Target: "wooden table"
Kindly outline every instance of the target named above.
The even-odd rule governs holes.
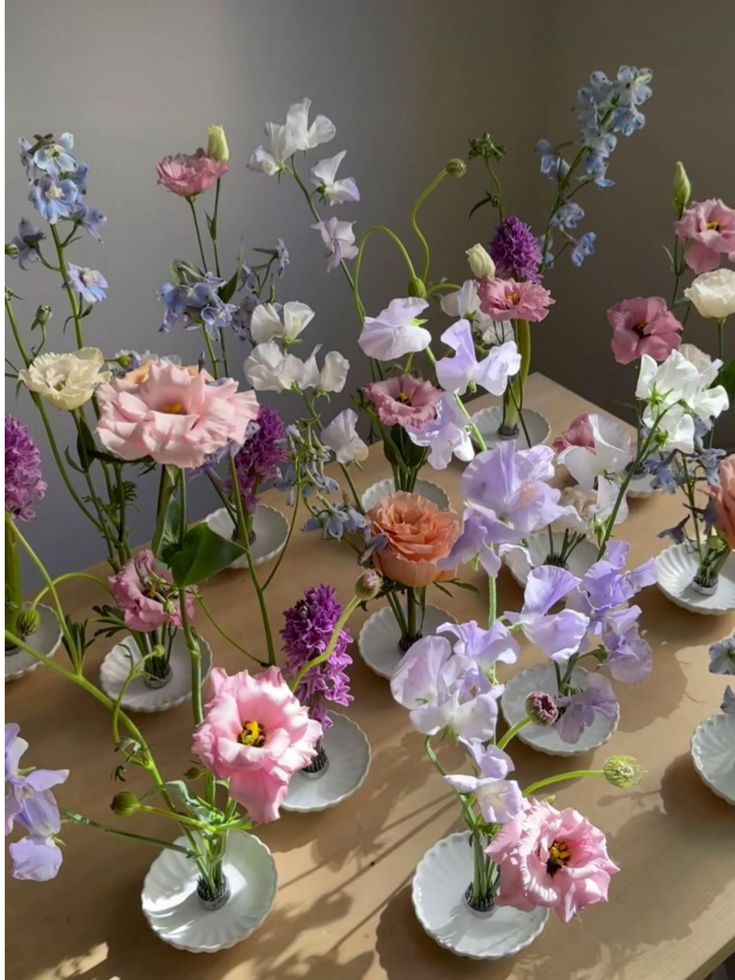
[[[149,929],[140,910],[140,888],[155,851],[84,828],[64,826],[65,858],[59,877],[48,885],[7,880],[7,970],[11,980],[169,980],[247,980],[319,980],[492,978],[496,980],[699,980],[735,949],[735,810],[704,787],[692,766],[688,742],[698,722],[717,711],[725,679],[708,674],[707,645],[733,632],[735,617],[701,617],[678,609],[653,587],[639,599],[656,662],[652,678],[638,686],[617,685],[622,707],[620,728],[611,742],[581,762],[596,767],[610,754],[635,754],[649,770],[639,786],[628,792],[596,779],[568,783],[557,792],[558,805],[573,805],[607,832],[611,854],[623,870],[612,881],[609,905],[593,907],[566,927],[553,916],[539,940],[517,958],[489,965],[458,958],[438,947],[420,928],[411,905],[410,884],[417,862],[432,844],[460,826],[458,808],[423,756],[422,738],[411,729],[406,711],[392,701],[387,683],[367,670],[353,647],[352,685],[356,700],[349,713],[367,731],[373,750],[372,770],[358,794],[335,809],[311,815],[287,814],[258,833],[274,853],[280,881],[276,902],[265,924],[243,944],[213,956],[187,954],[164,945]],[[107,808],[119,785],[109,779],[115,763],[108,716],[91,698],[47,669],[41,669],[7,688],[7,719],[19,722],[31,745],[29,763],[72,770],[59,796],[64,806],[145,833],[171,833],[166,822],[120,821]],[[274,620],[310,586],[330,581],[345,602],[358,571],[349,548],[298,533],[268,596]],[[207,589],[210,604],[227,630],[251,644],[261,626],[246,572],[227,572]],[[140,718],[164,774],[173,779],[187,768],[192,720],[188,704],[164,714]],[[632,501],[631,516],[618,533],[632,542],[637,563],[661,549],[655,532],[679,519],[680,501],[667,496]],[[529,382],[527,404],[546,414],[554,434],[592,405],[537,374]],[[562,761],[541,755],[515,741],[513,751],[522,784],[569,767]],[[201,617],[200,629],[212,646],[216,663],[233,672],[246,664]],[[484,615],[479,597],[459,589],[451,600],[438,594],[438,601],[461,620]],[[84,583],[70,583],[63,593],[68,613],[80,618],[99,597]],[[387,471],[379,446],[374,447],[357,483],[364,488]],[[521,592],[505,570],[499,580],[500,609],[519,609]],[[459,467],[434,475],[460,507]],[[88,674],[95,677],[105,646],[100,643],[90,652]],[[128,786],[135,792],[148,788],[140,773],[132,772]],[[349,627],[356,636],[364,615],[359,613]],[[541,659],[525,648],[523,663]],[[449,766],[459,757],[448,749]]]

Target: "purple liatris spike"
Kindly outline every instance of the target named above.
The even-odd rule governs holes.
[[[284,612],[285,625],[281,631],[287,658],[284,674],[293,679],[304,665],[326,651],[336,625],[343,611],[333,587],[323,584],[306,591],[305,596]],[[309,708],[311,716],[320,722],[325,729],[333,725],[326,712],[326,701],[346,707],[352,702],[346,670],[353,662],[346,649],[352,642],[352,635],[345,629],[341,629],[333,654],[328,660],[307,672],[295,693],[300,702]]]

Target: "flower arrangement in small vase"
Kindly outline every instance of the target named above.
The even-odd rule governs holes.
[[[725,689],[719,713],[704,720],[694,732],[691,741],[691,753],[695,768],[706,785],[716,794],[735,806],[735,693],[728,683]],[[712,645],[709,650],[710,662],[709,669],[710,673],[735,677],[735,637],[729,637]]]

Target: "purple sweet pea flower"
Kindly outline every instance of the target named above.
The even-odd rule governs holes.
[[[735,693],[728,684],[723,694],[723,700],[720,707],[723,712],[729,714],[735,714]]]
[[[20,222],[18,228],[18,233],[10,242],[18,248],[17,260],[22,270],[27,270],[29,264],[39,261],[38,245],[47,236],[34,226],[24,217]]]
[[[328,263],[326,271],[331,271],[339,266],[341,262],[355,258],[358,253],[353,230],[354,222],[347,222],[341,221],[335,217],[331,217],[326,222],[320,221],[310,227],[318,231],[327,250]]]
[[[32,187],[29,195],[29,199],[48,222],[53,225],[60,218],[70,217],[74,206],[79,196],[79,190],[76,184],[70,179],[58,180],[51,176],[42,176]]]
[[[709,651],[710,660],[709,671],[716,674],[732,675],[735,676],[735,636],[722,640],[710,646]]]
[[[613,678],[623,683],[639,683],[647,679],[651,674],[653,665],[653,653],[649,644],[640,635],[637,621],[642,611],[638,605],[621,607],[606,614],[602,632],[602,643],[608,654],[607,663]]]
[[[444,393],[436,407],[436,417],[427,425],[419,429],[405,428],[413,444],[420,446],[428,446],[430,451],[428,458],[429,465],[438,470],[447,468],[453,455],[465,462],[473,459],[474,451],[467,427],[467,420],[450,394]]]
[[[470,510],[465,512],[463,528],[449,555],[437,563],[440,568],[452,570],[461,565],[478,561],[491,579],[497,577],[501,566],[501,550],[494,540],[493,531],[493,523],[491,519]]]
[[[91,304],[102,301],[106,298],[107,280],[99,271],[79,266],[69,263],[68,267],[69,275],[69,282],[73,289],[86,301]]]
[[[21,880],[47,881],[56,877],[60,868],[63,857],[61,850],[51,838],[42,836],[27,836],[9,845],[9,852],[13,864],[12,877]]]
[[[587,674],[585,689],[567,698],[558,698],[558,704],[564,709],[557,724],[557,729],[562,740],[573,745],[578,741],[584,729],[593,723],[598,714],[612,721],[618,716],[619,706],[610,682],[601,673]]]
[[[461,774],[444,776],[445,781],[458,792],[465,795],[474,794],[484,820],[490,823],[503,824],[514,818],[523,807],[523,794],[517,782],[504,778],[515,768],[511,758],[503,751],[492,745],[485,748],[482,741],[461,739],[479,772],[479,776],[473,776]]]
[[[624,571],[631,545],[623,541],[609,541],[603,559],[594,563],[582,578],[578,594],[570,600],[569,605],[590,616],[594,628],[599,626],[607,612],[627,602],[644,588],[655,583],[656,579],[655,561],[650,559],[637,568],[628,572]]]
[[[519,653],[519,646],[506,626],[498,620],[488,629],[481,628],[475,620],[460,624],[446,623],[441,625],[436,629],[439,634],[453,634],[456,638],[453,645],[453,650],[456,655],[473,659],[484,670],[492,670],[497,662],[511,664],[517,661]]]
[[[55,770],[35,769],[21,775],[18,763],[28,747],[27,741],[19,737],[20,728],[17,724],[7,723],[5,727],[5,781],[6,803],[6,835],[12,829],[16,820],[20,823],[35,837],[50,837],[59,832],[61,824],[59,808],[50,789],[65,782],[70,770]]]
[[[576,653],[586,635],[589,623],[588,617],[582,613],[571,609],[564,609],[554,614],[549,614],[549,610],[579,585],[579,580],[568,571],[557,566],[542,566],[531,570],[526,583],[523,608],[520,613],[507,613],[506,618],[513,624],[520,627],[526,637],[553,661],[563,663]]]
[[[454,394],[464,394],[470,386],[479,386],[494,395],[499,396],[505,392],[509,378],[517,373],[521,365],[521,360],[515,342],[511,341],[492,347],[487,356],[480,361],[476,357],[471,325],[468,319],[460,319],[441,335],[441,340],[455,352],[454,356],[443,358],[436,363],[436,376],[441,387]]]

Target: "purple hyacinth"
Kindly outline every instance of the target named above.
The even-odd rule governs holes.
[[[500,224],[490,245],[490,253],[495,263],[500,277],[523,281],[538,282],[541,277],[539,271],[542,260],[541,250],[530,226],[525,222],[516,216],[510,216]]]
[[[293,678],[306,663],[325,652],[343,610],[333,587],[323,584],[318,587],[308,589],[304,597],[284,613],[285,625],[281,632],[287,657],[285,675]],[[310,715],[326,729],[333,725],[326,712],[326,701],[346,707],[352,702],[346,670],[353,662],[346,649],[352,642],[352,636],[346,629],[342,629],[331,657],[324,663],[314,668],[307,673],[295,692],[300,702],[309,708]]]
[[[40,466],[40,454],[27,429],[22,423],[12,416],[5,417],[5,507],[15,521],[27,521],[34,517],[33,501],[44,496],[47,486],[42,477]]]
[[[275,409],[261,405],[257,421],[251,424],[254,429],[235,456],[235,462],[241,495],[246,508],[251,514],[256,508],[258,491],[263,482],[274,477],[277,473],[279,466],[288,460],[288,454],[283,445],[285,434],[285,426],[279,414]]]

